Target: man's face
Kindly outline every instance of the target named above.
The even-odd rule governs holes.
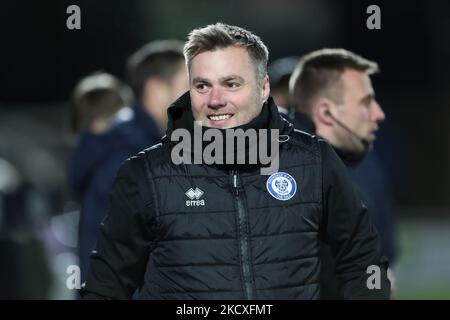
[[[188,82],[188,78],[184,61],[184,59],[180,59],[176,73],[173,76],[170,81],[155,77],[148,80],[145,85],[145,89],[143,94],[142,103],[148,112],[154,119],[162,129],[165,129],[167,125],[167,109],[172,102],[173,102],[189,89]]]
[[[257,84],[256,77],[256,69],[253,65],[250,57],[245,48],[232,46],[227,48],[203,52],[194,57],[191,63],[189,78],[192,109],[195,120],[201,121],[203,126],[215,128],[231,128],[248,123],[260,113],[263,103],[267,99],[270,90],[267,76],[263,79],[263,84]]]
[[[184,60],[180,60],[177,72],[172,79],[169,85],[170,97],[169,99],[171,103],[177,99],[188,90],[189,90],[188,80],[188,76]]]
[[[348,69],[341,74],[341,79],[343,86],[343,104],[336,108],[336,118],[347,126],[358,136],[367,140],[371,143],[376,139],[375,133],[378,129],[378,124],[385,119],[385,115],[380,106],[376,101],[373,88],[369,76],[362,72],[356,70]],[[336,125],[335,130],[336,137],[339,142],[343,148],[354,151],[363,151],[364,147],[360,140],[340,126]]]

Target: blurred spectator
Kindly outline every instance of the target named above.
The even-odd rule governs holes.
[[[289,81],[290,77],[296,66],[300,58],[295,56],[288,56],[273,61],[269,64],[268,69],[269,80],[270,82],[271,95],[275,102],[281,115],[287,118],[290,112],[289,97]]]
[[[119,157],[121,162],[129,156],[129,150],[124,150],[121,141],[124,137],[118,132],[114,132],[111,128],[129,118],[132,112],[127,106],[132,102],[132,93],[130,88],[111,75],[104,73],[96,73],[81,80],[74,89],[71,102],[72,118],[72,129],[79,134],[79,139],[71,157],[69,168],[69,183],[71,190],[81,203],[81,211],[79,223],[79,252],[80,266],[83,271],[86,267],[89,253],[95,243],[97,227],[105,213],[108,196],[115,170],[115,165],[108,165],[111,157]]]
[[[395,259],[394,230],[394,219],[392,207],[392,197],[383,167],[374,151],[371,152],[379,124],[386,116],[375,99],[375,94],[369,76],[378,71],[378,64],[343,49],[323,49],[305,55],[298,64],[290,80],[290,90],[292,106],[296,109],[293,119],[295,128],[319,135],[330,143],[347,167],[353,182],[369,210],[369,214],[380,236],[382,252],[391,262]],[[342,297],[339,280],[334,277],[334,264],[328,251],[330,247],[323,245],[324,261],[329,261],[322,266],[322,298],[329,299]]]
[[[52,280],[45,250],[32,225],[31,213],[28,206],[32,192],[31,187],[25,180],[17,168],[4,159],[0,157],[0,275],[0,299],[45,299],[49,297]]]
[[[79,253],[82,278],[83,282],[88,269],[89,255],[94,246],[99,223],[105,215],[109,207],[109,196],[114,178],[118,169],[123,161],[134,154],[159,142],[166,127],[168,106],[189,88],[183,53],[183,42],[175,40],[161,40],[149,43],[132,55],[127,62],[127,75],[137,100],[130,110],[121,108],[129,103],[123,99],[120,105],[116,89],[116,99],[93,100],[90,110],[95,109],[97,104],[109,103],[107,110],[120,110],[112,117],[107,115],[106,125],[101,123],[97,128],[106,129],[98,134],[92,131],[84,133],[85,137],[77,147],[72,158],[70,173],[70,183],[72,187],[82,200],[82,209],[80,218]],[[122,121],[124,113],[130,118]]]
[[[14,229],[28,225],[29,221],[26,212],[26,201],[25,196],[26,194],[25,187],[22,176],[16,168],[9,162],[2,158],[0,158],[0,193],[1,197],[0,208],[0,230],[5,230]]]
[[[107,132],[116,120],[117,112],[132,103],[132,93],[130,89],[122,83],[115,77],[109,74],[101,72],[97,72],[83,79],[78,84],[73,91],[70,109],[72,113],[71,120],[71,127],[74,132],[89,132],[95,134],[101,134]]]
[[[186,68],[183,53],[183,42],[176,40],[160,40],[151,42],[141,48],[130,57],[127,62],[127,71],[128,81],[132,88],[138,100],[134,108],[135,112],[135,126],[142,131],[146,126],[149,130],[151,124],[154,128],[156,125],[159,131],[158,138],[163,135],[167,125],[167,107],[180,96],[188,90],[188,81]],[[144,147],[149,146],[147,140]]]

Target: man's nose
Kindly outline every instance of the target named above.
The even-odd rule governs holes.
[[[378,102],[374,100],[372,103],[372,120],[378,123],[384,121],[385,119],[385,114]]]
[[[217,109],[226,105],[226,101],[225,96],[221,88],[219,87],[213,87],[210,92],[209,98],[208,105],[210,108]]]

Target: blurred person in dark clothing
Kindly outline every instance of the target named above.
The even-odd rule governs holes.
[[[333,147],[347,167],[352,180],[368,209],[369,214],[380,236],[381,248],[384,255],[392,262],[395,258],[394,231],[394,219],[392,205],[392,196],[389,190],[389,185],[381,163],[373,150],[373,144],[379,125],[385,118],[385,114],[375,99],[375,95],[370,78],[372,74],[378,71],[378,65],[375,63],[344,49],[323,49],[306,54],[298,64],[290,80],[290,92],[292,105],[295,109],[293,121],[296,128],[307,132],[314,133],[328,141]],[[329,263],[323,265],[322,294],[323,298],[337,298],[341,297],[339,280],[333,277],[334,262],[331,258],[328,247],[324,246],[324,256],[329,259]]]
[[[0,157],[0,274],[0,299],[45,299],[49,298],[52,280],[48,259],[44,246],[36,231],[33,227],[31,203],[33,188],[21,171],[4,158]]]
[[[144,46],[132,55],[127,62],[127,76],[134,93],[136,100],[131,109],[122,107],[130,104],[130,99],[122,99],[122,103],[118,100],[113,103],[109,100],[105,100],[111,110],[119,110],[110,122],[110,127],[99,135],[91,133],[85,133],[86,137],[76,150],[72,159],[71,176],[72,185],[78,194],[83,194],[82,209],[80,220],[80,263],[83,281],[88,269],[88,257],[95,243],[98,226],[108,209],[109,205],[109,196],[114,178],[118,169],[123,161],[134,154],[159,142],[165,129],[167,120],[167,108],[174,100],[188,89],[187,75],[183,52],[183,42],[176,40],[157,40]],[[124,84],[121,89],[116,92],[116,96],[123,96]],[[96,110],[96,104],[92,104],[90,110]],[[101,101],[92,101],[99,104]]]
[[[79,133],[78,140],[71,156],[68,176],[70,189],[81,204],[81,209],[79,223],[78,253],[80,266],[82,271],[87,269],[89,254],[95,243],[97,228],[107,209],[108,198],[113,178],[119,164],[133,152],[126,147],[126,136],[121,131],[112,129],[118,124],[130,118],[131,111],[128,107],[132,102],[133,95],[131,89],[114,76],[106,73],[99,72],[84,78],[78,83],[73,92],[71,102],[71,110],[72,114],[71,121],[73,131]]]
[[[289,91],[289,80],[292,73],[297,65],[300,58],[295,56],[288,56],[272,61],[268,66],[268,73],[270,84],[271,90],[271,94],[278,108],[280,114],[287,119],[289,119],[290,110]]]
[[[137,101],[133,109],[135,113],[135,126],[150,136],[158,136],[157,141],[163,134],[167,125],[167,109],[171,103],[188,90],[188,81],[185,63],[184,64],[183,48],[184,42],[177,40],[157,40],[147,44],[131,55],[126,64],[128,82],[131,86],[135,94]],[[156,129],[158,133],[153,132]],[[146,146],[152,145],[148,145],[148,140]]]
[[[73,91],[70,103],[71,123],[71,128],[74,133],[88,133],[100,135],[110,130],[113,126],[116,120],[117,112],[130,105],[133,100],[133,95],[131,89],[114,76],[110,74],[102,72],[97,72],[84,78],[79,81]]]
[[[15,166],[4,158],[0,157],[0,217],[0,230],[8,230],[26,227],[29,227],[30,222],[30,218],[28,215],[26,207],[26,198],[28,186],[24,182],[23,176]]]

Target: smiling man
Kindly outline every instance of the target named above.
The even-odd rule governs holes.
[[[269,96],[269,84],[267,75],[261,74],[253,62],[245,47],[239,46],[232,46],[221,50],[201,52],[190,61],[190,74],[192,90],[190,94],[194,118],[202,122],[204,126],[218,128],[232,128],[249,122],[258,116],[262,106]]]
[[[161,143],[142,152],[124,163],[116,179],[110,212],[101,226],[97,245],[91,260],[92,269],[83,292],[84,297],[125,299],[130,298],[137,288],[141,299],[318,299],[320,295],[320,238],[330,244],[337,262],[338,275],[345,285],[345,298],[388,298],[391,286],[386,276],[387,261],[379,254],[377,237],[367,219],[367,212],[351,186],[342,163],[327,143],[310,135],[293,130],[293,125],[281,118],[271,96],[267,74],[268,50],[259,37],[239,27],[219,23],[191,31],[184,49],[191,89],[170,106],[168,129]],[[260,174],[261,163],[173,163],[170,152],[176,145],[171,138],[178,128],[194,133],[194,121],[200,122],[204,130],[218,130],[225,133],[229,130],[277,130],[279,134],[276,141],[279,152],[279,170],[268,176]],[[237,153],[247,153],[249,146],[233,150]],[[379,271],[376,275],[367,274],[372,268]]]

